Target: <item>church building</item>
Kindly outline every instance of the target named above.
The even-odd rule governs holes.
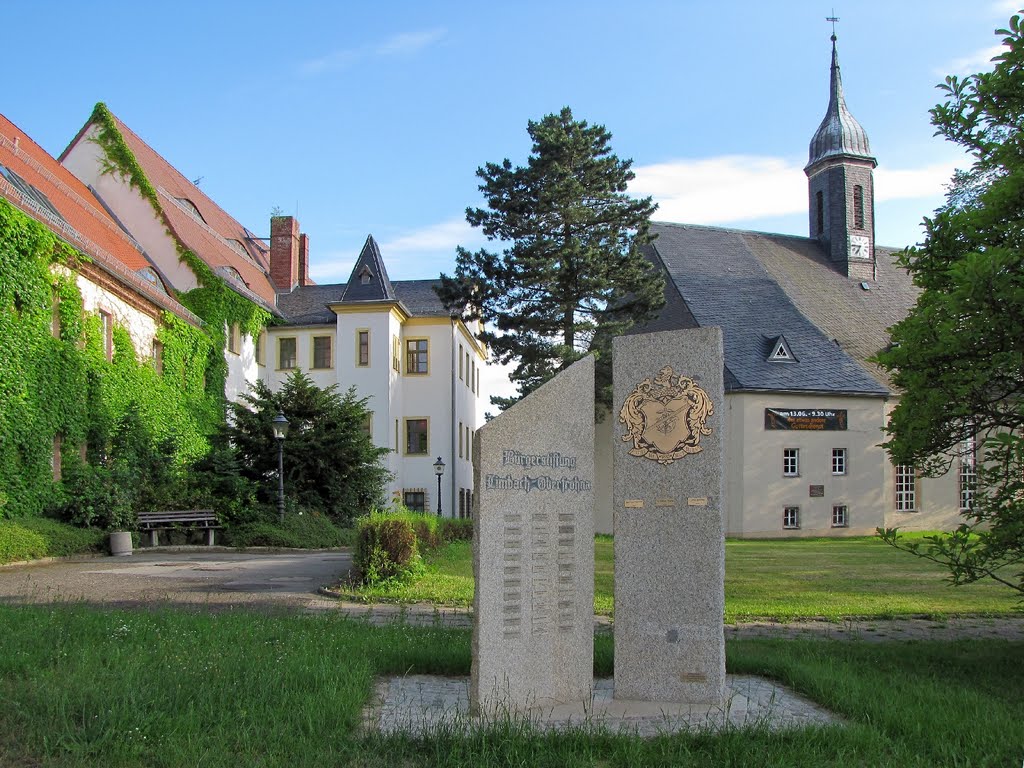
[[[675,223],[654,223],[651,231],[657,235],[645,255],[664,272],[667,301],[657,318],[638,332],[717,326],[723,328],[726,402],[719,423],[725,431],[727,535],[741,537],[768,537],[873,534],[876,527],[935,530],[956,527],[960,510],[970,507],[975,458],[972,446],[965,446],[945,477],[924,480],[910,465],[892,465],[881,444],[886,438],[883,429],[899,397],[884,371],[870,359],[889,343],[888,328],[903,318],[916,301],[917,291],[908,273],[895,263],[895,250],[875,244],[873,169],[877,166],[866,132],[847,108],[833,35],[829,99],[825,116],[811,139],[807,164],[809,232],[803,237]],[[612,416],[597,426],[599,451],[623,431]],[[610,532],[613,511],[598,509],[598,530]]]

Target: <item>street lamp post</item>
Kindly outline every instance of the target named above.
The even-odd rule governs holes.
[[[438,516],[442,516],[441,487],[441,482],[446,466],[440,455],[434,465],[434,470],[437,477],[437,512]]]
[[[278,507],[280,524],[283,524],[285,511],[284,500],[283,467],[283,444],[288,432],[289,422],[280,410],[272,422],[273,434],[278,446]]]

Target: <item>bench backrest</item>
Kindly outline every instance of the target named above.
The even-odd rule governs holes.
[[[217,517],[213,510],[173,510],[169,511],[160,511],[142,512],[138,513],[138,519],[141,524],[170,523],[217,523]]]

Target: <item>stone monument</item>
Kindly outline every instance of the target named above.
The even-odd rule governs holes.
[[[613,462],[614,474],[615,638],[614,693],[615,699],[702,704],[722,703],[725,694],[724,613],[724,519],[723,448],[725,424],[722,333],[718,327],[627,336],[614,338]]]
[[[473,562],[475,584],[470,697],[473,711],[484,715],[524,712],[528,709],[591,699],[593,679],[593,595],[594,561],[593,496],[594,465],[594,359],[589,356],[577,362],[479,429],[474,444],[474,474],[475,484]]]

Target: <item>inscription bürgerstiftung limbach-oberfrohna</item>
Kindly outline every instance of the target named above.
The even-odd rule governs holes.
[[[564,475],[560,477],[549,474],[538,474],[534,476],[527,474],[514,475],[510,472],[503,475],[491,473],[484,477],[484,490],[511,490],[529,493],[533,491],[571,493],[578,493],[592,490],[592,481],[575,475],[571,477]],[[528,468],[546,468],[553,471],[558,469],[575,470],[577,463],[576,456],[567,456],[555,451],[542,454],[528,454],[515,450],[507,449],[502,452],[502,466],[510,466]]]

